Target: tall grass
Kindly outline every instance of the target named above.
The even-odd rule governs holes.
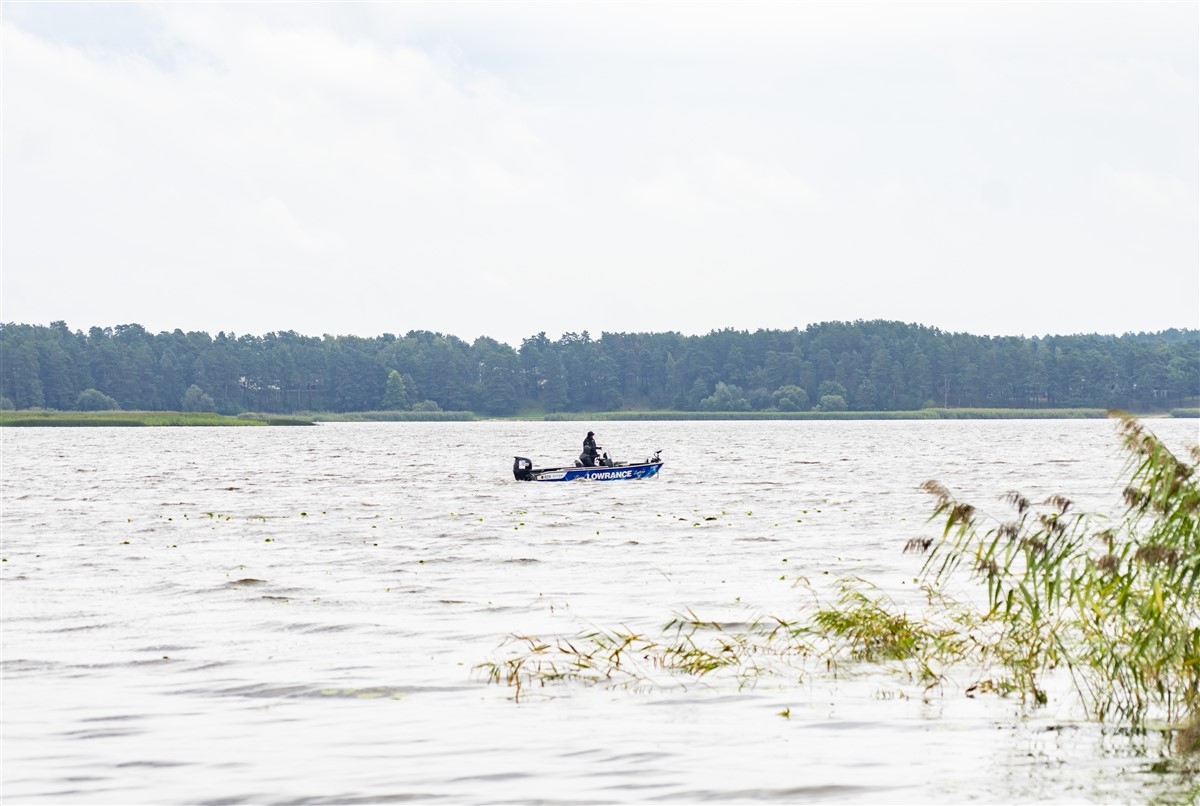
[[[658,411],[574,412],[546,413],[542,419],[549,421],[716,421],[739,420],[793,420],[816,421],[977,419],[1102,419],[1109,416],[1105,409],[1007,409],[973,408],[969,409],[932,408],[910,411],[801,411],[797,412],[769,411],[719,412],[711,411]]]
[[[273,415],[248,415],[230,416],[207,412],[125,411],[71,412],[42,410],[24,410],[20,411],[0,411],[0,426],[19,427],[135,427],[158,426],[254,426],[277,425],[311,425],[312,421],[304,418]]]
[[[1123,416],[1120,422],[1121,439],[1129,453],[1129,482],[1124,491],[1125,515],[1113,524],[1075,511],[1071,501],[1058,495],[1036,504],[1014,490],[1005,496],[1014,513],[1003,521],[985,519],[972,505],[959,502],[939,482],[926,482],[925,489],[936,497],[935,516],[944,524],[941,540],[910,542],[909,548],[928,552],[922,571],[932,591],[944,592],[964,576],[976,580],[986,592],[986,607],[970,657],[999,669],[1002,678],[989,682],[1043,704],[1047,699],[1041,681],[1052,668],[1067,668],[1083,702],[1095,719],[1116,721],[1138,728],[1155,719],[1180,728],[1200,718],[1200,488],[1197,483],[1200,448],[1192,448],[1192,463],[1178,459],[1135,418]]]
[[[316,421],[330,422],[435,422],[471,421],[479,418],[470,411],[388,411],[346,412],[342,413],[320,412],[309,413],[307,416]]]

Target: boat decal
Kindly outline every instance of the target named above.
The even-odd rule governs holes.
[[[589,473],[587,477],[599,480],[606,480],[631,478],[634,472],[631,468],[630,470],[613,470]]]

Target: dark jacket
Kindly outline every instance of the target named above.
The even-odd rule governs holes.
[[[580,456],[580,460],[584,466],[590,467],[594,466],[596,458],[598,454],[598,449],[593,435],[590,432],[583,442],[583,450]]]

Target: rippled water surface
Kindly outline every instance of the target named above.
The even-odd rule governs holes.
[[[729,680],[660,680],[634,688],[559,682],[515,702],[511,688],[489,684],[475,665],[503,656],[508,635],[570,636],[600,627],[656,633],[678,612],[734,620],[797,612],[806,578],[814,584],[855,573],[901,598],[910,590],[920,561],[899,551],[908,538],[933,532],[920,482],[936,477],[963,499],[1002,512],[1001,494],[1017,488],[1033,498],[1061,492],[1092,511],[1118,512],[1124,456],[1110,421],[979,421],[971,422],[454,423],[328,424],[313,428],[2,429],[2,800],[21,803],[660,802],[1144,802],[1179,785],[1151,771],[1159,745],[1103,734],[1065,698],[1024,716],[1010,700],[968,698],[952,686],[926,699],[893,678],[766,677],[750,688]],[[589,425],[616,459],[638,460],[661,447],[666,464],[659,478],[635,482],[535,484],[512,480],[514,453],[546,464],[571,462]],[[1197,421],[1155,420],[1150,428],[1178,451],[1198,440]]]

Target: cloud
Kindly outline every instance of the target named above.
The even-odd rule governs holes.
[[[1195,189],[1178,176],[1158,176],[1136,169],[1119,169],[1107,164],[1098,165],[1095,179],[1098,191],[1110,202],[1128,211],[1132,208],[1158,216],[1166,216],[1174,219],[1195,221],[1200,212]]]
[[[212,4],[4,5],[4,319],[215,330],[379,333],[421,328],[515,342],[540,330],[706,330],[718,327],[790,327],[833,318],[899,318],[954,329],[1001,332],[1017,321],[1024,291],[988,291],[998,304],[970,311],[941,297],[945,278],[1004,276],[1006,290],[1048,285],[1085,295],[1071,312],[1027,314],[1038,331],[1151,329],[1195,323],[1197,99],[1195,8],[1112,4]],[[1157,262],[1182,292],[1158,311],[1132,313],[1123,295],[1078,282],[1077,264],[1113,273],[1139,257],[1146,232],[1158,239]],[[40,276],[71,278],[47,288]]]

